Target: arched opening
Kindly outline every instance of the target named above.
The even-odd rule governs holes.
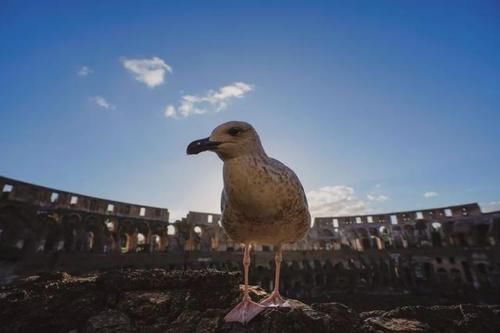
[[[105,237],[106,225],[96,216],[89,216],[85,221],[86,243],[85,250],[99,253],[103,253],[105,248]]]
[[[145,252],[146,248],[145,250],[146,239],[145,235],[142,233],[138,233],[137,236],[137,243],[136,252]]]
[[[0,213],[0,229],[2,230],[0,234],[0,246],[2,247],[16,249],[22,249],[24,245],[24,235],[25,225],[21,217],[18,213],[16,208],[12,207],[5,207]]]
[[[115,226],[114,222],[110,219],[106,219],[104,223],[105,223],[106,227],[109,232],[114,232],[115,230]]]
[[[392,242],[388,228],[384,226],[380,226],[378,230],[379,232],[379,236],[382,242],[383,246],[383,248],[390,248],[392,244]]]
[[[195,226],[193,230],[194,230],[195,233],[199,236],[201,236],[202,232],[202,228],[199,226]]]
[[[149,224],[144,221],[140,221],[142,222],[137,222],[133,224],[134,232],[136,236],[133,240],[134,243],[135,252],[150,252],[150,242],[151,230]],[[129,249],[133,251],[134,249]]]
[[[167,228],[167,234],[170,236],[174,236],[176,233],[176,229],[173,225],[169,225]]]
[[[159,235],[155,234],[151,236],[151,252],[157,252],[160,250],[161,242],[161,238]]]
[[[415,229],[411,224],[407,224],[403,226],[404,236],[403,242],[404,247],[410,247],[415,245]]]
[[[437,271],[437,276],[439,283],[444,284],[446,284],[448,281],[448,274],[446,270],[447,269],[442,268],[438,268]]]
[[[363,251],[364,251],[368,250],[372,248],[371,239],[367,230],[363,228],[358,228],[356,231],[359,240],[358,245],[358,250]]]
[[[432,245],[436,247],[440,247],[442,246],[442,242],[441,233],[442,227],[441,223],[437,222],[433,222],[431,225],[431,235]]]
[[[418,220],[416,223],[415,227],[416,235],[416,241],[418,246],[424,247],[428,247],[432,245],[429,239],[428,234],[428,224],[426,221],[422,220]]]
[[[462,283],[462,275],[460,271],[461,270],[455,269],[457,268],[453,268],[450,270],[450,274],[451,280],[455,285],[458,285]]]
[[[129,235],[125,233],[121,233],[123,234],[120,234],[120,249],[121,253],[127,253],[129,250]]]
[[[83,229],[80,216],[75,214],[63,217],[62,224],[64,244],[64,250],[67,252],[71,252],[83,247],[82,245],[79,246],[78,242],[80,241],[79,237],[79,233],[78,231]]]
[[[403,232],[401,226],[397,225],[393,225],[395,226],[392,226],[392,238],[393,246],[396,248],[401,248],[406,247],[403,245],[405,245],[403,241]]]
[[[321,274],[317,274],[315,277],[315,283],[317,287],[322,287],[324,284],[324,276]]]
[[[85,245],[85,247],[87,251],[91,251],[93,250],[95,239],[94,241],[95,236],[93,231],[87,231],[86,247]]]
[[[490,228],[491,227],[487,224],[480,224],[476,226],[476,237],[475,241],[477,246],[485,246],[489,245],[488,236]]]

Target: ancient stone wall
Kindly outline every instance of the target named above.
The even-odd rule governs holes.
[[[386,214],[316,218],[307,238],[295,244],[286,246],[282,276],[290,276],[282,286],[287,294],[313,298],[328,291],[395,288],[399,290],[447,290],[456,291],[500,290],[500,212],[484,214],[476,203],[455,206]],[[221,226],[219,213],[190,212],[181,220],[170,224],[167,209],[113,201],[43,187],[0,177],[0,271],[5,275],[22,274],[39,270],[59,269],[71,272],[82,272],[115,267],[158,267],[183,269],[190,268],[217,268],[225,270],[241,269],[241,246],[228,238]],[[252,271],[254,281],[265,288],[273,288],[274,250],[272,246],[257,244],[253,250]],[[15,261],[15,268],[7,263]]]

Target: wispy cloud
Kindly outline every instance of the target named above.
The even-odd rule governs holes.
[[[169,105],[165,108],[164,113],[165,117],[170,118],[177,118],[177,116],[175,108],[173,105]]]
[[[94,103],[100,107],[107,109],[112,110],[116,109],[116,106],[108,102],[104,97],[100,96],[95,96],[90,98],[90,101]]]
[[[187,117],[194,114],[203,114],[211,111],[218,112],[226,109],[231,100],[244,97],[250,91],[254,90],[254,86],[250,84],[242,82],[236,82],[222,87],[217,90],[210,90],[204,95],[183,95],[177,107],[173,105],[169,105],[165,108],[164,115],[169,118]]]
[[[496,211],[500,211],[500,201],[490,201],[492,202],[485,203],[481,203],[480,205],[483,212],[489,212]]]
[[[77,74],[78,76],[85,77],[93,73],[93,71],[90,67],[86,66],[82,66],[78,71]]]
[[[426,192],[422,195],[426,198],[430,198],[435,197],[439,195],[437,192],[429,191],[430,192]]]
[[[339,185],[337,186],[326,186],[319,189],[307,192],[307,196],[311,213],[314,217],[321,216],[330,216],[353,215],[365,213],[368,211],[365,201],[357,197],[353,188],[346,186]]]
[[[166,72],[172,73],[172,69],[164,60],[158,57],[154,57],[150,59],[133,59],[121,58],[120,60],[125,68],[133,75],[136,80],[145,84],[149,87],[153,88],[164,83],[165,79]]]
[[[379,194],[381,195],[373,194],[368,194],[367,197],[369,201],[381,202],[385,202],[385,201],[389,200],[389,197],[385,195]]]

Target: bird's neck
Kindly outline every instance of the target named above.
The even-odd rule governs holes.
[[[240,182],[246,182],[248,178],[252,178],[256,172],[264,166],[269,161],[269,157],[262,151],[262,153],[247,154],[243,155],[230,159],[224,161],[223,170],[223,176],[225,185],[229,185],[229,183]]]

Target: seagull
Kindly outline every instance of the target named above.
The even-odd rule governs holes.
[[[292,170],[279,161],[268,156],[264,150],[257,132],[249,123],[238,121],[231,121],[220,125],[214,129],[209,137],[194,141],[187,146],[187,154],[191,155],[206,151],[214,151],[223,162],[223,178],[224,186],[221,200],[222,226],[231,239],[244,245],[243,265],[244,269],[244,291],[242,301],[231,310],[224,318],[226,322],[239,322],[245,324],[267,307],[291,307],[290,303],[280,295],[279,289],[280,281],[280,268],[282,260],[282,248],[284,244],[293,243],[303,238],[309,230],[311,219],[305,194],[299,179]],[[273,245],[275,249],[275,278],[274,289],[270,296],[258,303],[251,300],[248,288],[248,279],[251,245],[255,243]]]

